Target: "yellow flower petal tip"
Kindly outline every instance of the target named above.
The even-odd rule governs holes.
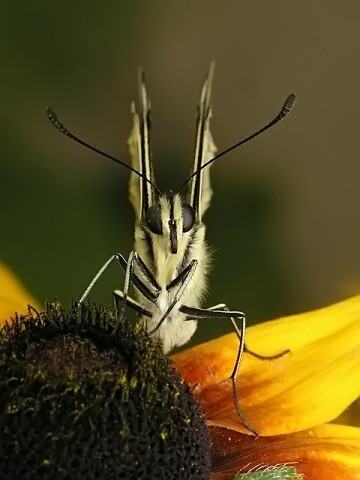
[[[241,407],[246,419],[261,435],[270,436],[298,432],[332,420],[341,414],[346,407],[358,398],[360,391],[360,295],[327,307],[263,323],[247,329],[246,344],[252,351],[262,355],[273,355],[290,348],[288,353],[275,360],[260,360],[246,352],[243,356],[238,377],[237,388]],[[175,366],[189,384],[195,386],[194,392],[201,404],[209,424],[246,432],[237,415],[234,407],[232,385],[228,379],[233,367],[238,348],[238,340],[235,334],[230,334],[194,347],[173,356]]]
[[[0,326],[12,317],[13,317],[15,312],[22,314],[27,313],[27,307],[29,304],[36,308],[40,309],[41,308],[39,304],[34,298],[25,288],[9,268],[0,262]]]

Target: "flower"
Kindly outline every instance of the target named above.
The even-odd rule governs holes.
[[[172,356],[173,363],[190,387],[201,406],[206,418],[212,442],[212,480],[229,480],[257,470],[266,470],[272,466],[291,465],[308,480],[351,480],[360,478],[360,429],[355,427],[328,423],[334,419],[360,395],[360,295],[325,308],[264,323],[247,329],[246,342],[250,349],[261,355],[273,355],[290,348],[290,352],[274,360],[260,360],[246,353],[242,359],[237,385],[241,407],[247,421],[261,434],[256,438],[240,423],[234,406],[232,386],[228,378],[232,370],[238,347],[238,341],[235,334],[230,334],[186,350]],[[28,303],[35,304],[33,300],[5,267],[0,267],[0,317],[3,322],[11,316],[12,308],[23,311]],[[293,478],[278,475],[270,478]]]
[[[257,438],[252,436],[240,422],[234,407],[232,385],[228,379],[232,370],[238,347],[236,334],[229,334],[171,356],[174,364],[183,377],[193,389],[194,394],[199,401],[206,418],[212,440],[212,480],[232,479],[238,472],[245,472],[261,465],[291,464],[295,462],[297,471],[304,474],[306,479],[349,479],[360,478],[360,428],[325,423],[334,419],[360,395],[360,295],[331,306],[310,312],[279,319],[248,328],[246,334],[246,343],[251,350],[262,355],[273,355],[288,348],[291,352],[273,360],[260,360],[245,353],[242,359],[237,385],[240,402],[245,418],[261,435]]]
[[[26,478],[39,480],[54,479],[117,479],[121,478],[143,480],[153,479],[206,480],[210,478],[210,437],[199,406],[189,388],[164,354],[160,342],[152,340],[142,324],[132,325],[124,319],[118,323],[113,310],[100,305],[80,305],[75,301],[70,309],[64,309],[59,303],[47,304],[45,311],[40,313],[30,309],[28,315],[16,317],[0,331],[0,479]]]

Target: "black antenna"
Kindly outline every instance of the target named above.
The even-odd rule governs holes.
[[[73,134],[64,126],[59,117],[56,113],[51,107],[47,107],[46,110],[48,118],[55,128],[68,137],[73,140],[91,150],[125,167],[131,171],[147,181],[154,189],[158,195],[161,195],[161,192],[151,180],[147,178],[137,170],[130,165],[118,159],[87,143],[79,138]]]
[[[195,176],[202,170],[224,155],[237,148],[241,145],[249,141],[255,137],[259,135],[274,125],[284,118],[292,109],[296,101],[296,94],[290,94],[285,101],[279,114],[271,121],[261,129],[242,140],[218,154],[214,157],[206,162],[198,169],[190,175],[180,187],[180,190]]]

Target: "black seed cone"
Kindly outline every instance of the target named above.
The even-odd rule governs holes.
[[[4,327],[0,334],[0,479],[48,480],[61,479],[78,480],[109,479],[205,479],[210,477],[209,436],[197,403],[188,388],[163,354],[160,345],[151,340],[143,328],[138,325],[132,327],[124,321],[113,335],[113,321],[112,311],[100,306],[85,307],[79,310],[74,306],[67,313],[56,304],[51,304],[41,315],[33,312],[26,317],[17,318],[13,325]]]

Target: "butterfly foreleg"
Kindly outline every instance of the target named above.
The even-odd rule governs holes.
[[[127,298],[125,302],[127,306],[140,315],[143,315],[150,318],[152,317],[152,312],[151,312],[145,308],[138,302],[128,295]],[[117,312],[119,305],[118,301],[119,302],[124,302],[124,295],[123,291],[119,290],[115,290],[113,293],[114,303],[114,307]]]
[[[114,305],[116,320],[117,318],[112,334],[115,335],[119,327],[122,317],[119,317],[118,311],[125,305],[140,315],[148,318],[152,318],[152,312],[146,309],[138,302],[129,296],[127,295],[125,300],[124,292],[120,290],[117,290],[113,292]]]
[[[155,291],[153,293],[136,274],[132,272],[131,283],[148,299],[153,302],[156,300],[158,292],[160,288],[153,276],[136,252],[131,252],[129,259],[132,255],[134,261],[138,264],[140,270],[153,286]],[[80,306],[86,299],[97,282],[113,261],[116,260],[126,273],[129,263],[119,252],[110,257],[98,271],[81,297],[79,301]]]
[[[124,287],[122,292],[116,291],[113,293],[118,292],[117,298],[122,298],[122,303],[119,305],[117,326],[119,325],[124,315],[125,306],[127,303],[128,295],[131,282],[150,302],[155,303],[158,295],[161,288],[152,273],[145,264],[137,252],[133,250],[130,254],[127,261],[121,256],[119,256],[119,262],[125,270],[125,274]],[[134,268],[135,264],[138,267],[140,272],[144,276],[151,286],[152,290],[134,273]]]
[[[166,287],[167,291],[171,291],[173,289],[178,285],[180,285],[178,289],[174,295],[173,299],[171,303],[165,312],[162,316],[155,328],[149,332],[151,335],[158,330],[179,301],[180,301],[194,274],[198,264],[198,260],[193,259],[185,269],[172,281]]]
[[[119,254],[115,254],[110,257],[98,271],[81,297],[78,303],[80,305],[84,303],[84,302],[87,298],[89,294],[99,279],[107,269],[112,262],[116,259],[118,259],[117,257],[121,255]]]

